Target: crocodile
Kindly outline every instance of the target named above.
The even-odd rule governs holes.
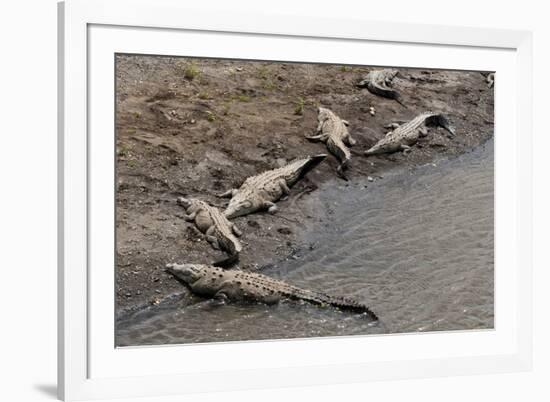
[[[193,222],[201,232],[205,233],[207,241],[211,244],[214,249],[220,249],[227,252],[230,256],[226,259],[217,262],[213,265],[222,266],[230,265],[238,261],[239,254],[242,250],[242,246],[236,236],[241,236],[242,232],[237,227],[234,223],[229,221],[219,209],[210,205],[203,201],[196,199],[188,199],[183,197],[179,197],[176,202],[186,209],[185,221]]]
[[[303,289],[265,275],[235,269],[227,270],[205,264],[180,264],[172,263],[166,265],[166,270],[190,288],[192,292],[200,296],[229,301],[247,301],[264,303],[269,305],[277,303],[284,299],[305,301],[319,306],[332,306],[340,309],[364,314],[373,320],[378,320],[377,315],[368,307],[346,297],[333,296],[317,291]]]
[[[489,73],[486,78],[486,83],[487,81],[488,88],[492,88],[494,86],[495,74],[496,73]]]
[[[278,210],[275,202],[285,195],[289,194],[291,187],[309,171],[326,158],[327,154],[320,154],[302,159],[296,160],[285,166],[264,172],[246,179],[239,189],[232,189],[220,195],[220,197],[232,197],[224,213],[226,217],[230,219],[236,217],[246,215],[261,210],[267,209],[269,213],[274,213]]]
[[[335,155],[339,159],[340,163],[337,172],[343,179],[348,180],[343,172],[348,166],[351,157],[351,153],[347,146],[353,146],[357,141],[351,137],[348,130],[349,122],[340,118],[330,110],[319,106],[318,111],[318,124],[315,135],[304,137],[311,141],[320,141],[325,143],[329,151]]]
[[[411,146],[415,144],[419,138],[424,137],[428,134],[427,126],[441,126],[453,136],[455,135],[454,129],[452,128],[448,119],[443,114],[431,112],[425,112],[406,123],[402,125],[395,123],[390,126],[395,129],[385,134],[387,135],[364,153],[368,156],[371,155],[403,151],[405,154],[411,151]]]
[[[398,75],[398,71],[393,69],[384,69],[380,70],[374,70],[369,72],[366,77],[356,85],[361,88],[365,87],[372,93],[376,95],[395,100],[402,105],[405,106],[402,102],[400,93],[391,87],[394,79]]]

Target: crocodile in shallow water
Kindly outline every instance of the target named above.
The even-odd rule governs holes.
[[[200,264],[177,264],[173,263],[166,266],[167,270],[190,288],[192,292],[200,296],[233,301],[249,301],[270,304],[274,304],[284,299],[299,300],[322,306],[332,306],[340,309],[364,314],[374,320],[378,320],[377,315],[366,306],[348,298],[328,295],[324,293],[300,288],[258,273],[245,272],[240,270],[225,270],[212,266]]]

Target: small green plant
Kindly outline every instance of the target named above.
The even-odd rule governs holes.
[[[121,157],[123,157],[127,156],[129,152],[127,148],[124,146],[119,146],[121,147],[117,147],[117,155]]]
[[[270,73],[269,69],[265,66],[261,66],[257,71],[259,79],[260,78],[266,80],[269,78],[269,73]]]
[[[227,116],[229,113],[229,103],[224,103],[223,106],[222,112],[224,116]]]
[[[206,92],[200,92],[198,95],[199,99],[200,99],[204,100],[209,98],[209,94]]]
[[[132,111],[132,116],[133,114],[134,118],[139,119],[141,117],[141,113],[138,111],[134,111],[133,113]]]
[[[345,72],[352,71],[352,67],[343,65],[340,68],[340,70],[341,72]]]
[[[127,166],[130,168],[135,168],[137,165],[137,161],[135,159],[131,159],[127,161]]]
[[[302,97],[298,97],[298,98],[295,103],[294,114],[297,115],[302,115],[305,103],[305,101]]]
[[[183,71],[184,73],[184,77],[189,80],[193,80],[195,78],[200,75],[200,71],[197,66],[193,63],[187,63]]]
[[[215,114],[211,111],[206,111],[206,117],[209,122],[213,122],[217,119],[216,118]]]
[[[241,102],[250,102],[250,97],[248,95],[242,94],[237,97],[237,99]]]
[[[262,85],[264,89],[268,90],[272,90],[276,88],[276,86],[272,80],[266,80]]]

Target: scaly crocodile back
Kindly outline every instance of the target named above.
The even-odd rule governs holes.
[[[378,320],[376,314],[366,306],[348,298],[328,295],[321,292],[303,289],[289,284],[283,281],[272,278],[262,274],[245,272],[239,270],[225,271],[225,274],[233,275],[234,279],[242,288],[244,293],[253,295],[255,292],[262,291],[272,294],[278,294],[288,299],[301,300],[318,305],[329,305],[344,310],[351,311],[357,313],[364,313],[374,320]]]

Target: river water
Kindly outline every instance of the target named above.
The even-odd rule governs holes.
[[[319,308],[306,303],[284,302],[274,306],[231,303],[219,306],[192,296],[186,291],[161,305],[134,313],[118,320],[116,340],[118,346],[294,338],[450,330],[485,329],[493,328],[494,320],[493,140],[473,151],[453,159],[440,161],[413,169],[387,174],[381,179],[347,184],[340,180],[325,184],[305,199],[320,212],[322,222],[299,233],[305,246],[294,258],[261,272],[299,286],[351,297],[371,307],[381,319],[375,325],[363,316],[327,308]]]

